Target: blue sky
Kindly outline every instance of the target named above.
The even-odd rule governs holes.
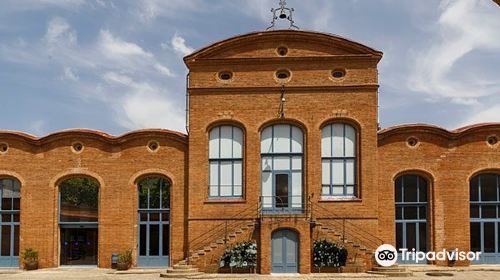
[[[184,102],[186,69],[181,57],[197,49],[219,40],[239,34],[266,29],[271,18],[270,8],[277,6],[278,0],[146,0],[142,1],[82,0],[1,0],[0,8],[0,129],[18,130],[41,136],[58,130],[70,128],[92,128],[115,134],[141,128],[166,128],[184,132]],[[477,122],[500,121],[500,7],[490,0],[416,1],[386,0],[288,0],[288,6],[295,8],[295,22],[301,29],[328,32],[346,37],[384,52],[384,57],[380,64],[379,116],[382,127],[413,122],[436,124],[451,129]]]

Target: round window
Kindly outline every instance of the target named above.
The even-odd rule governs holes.
[[[84,147],[82,143],[80,142],[76,142],[72,144],[71,148],[74,153],[80,153],[82,152]]]
[[[331,74],[333,78],[340,78],[344,77],[346,73],[345,70],[341,69],[336,69],[332,71]]]
[[[283,47],[278,47],[276,51],[277,52],[279,56],[286,56],[288,52],[288,48],[281,46]]]
[[[228,81],[232,79],[233,75],[233,73],[229,71],[222,71],[218,73],[218,76],[220,80],[224,81]]]
[[[289,79],[291,75],[290,71],[286,70],[287,69],[284,69],[276,71],[275,75],[277,79],[284,80]]]
[[[493,146],[497,144],[499,139],[498,138],[496,135],[491,135],[493,136],[489,136],[487,139],[487,143],[491,146]]]
[[[0,153],[6,153],[8,151],[9,147],[7,143],[0,143]]]
[[[407,140],[407,145],[410,147],[415,147],[419,144],[419,140],[415,137],[409,137]]]
[[[154,152],[158,150],[160,146],[158,142],[156,141],[150,141],[147,146],[150,151],[153,152]]]

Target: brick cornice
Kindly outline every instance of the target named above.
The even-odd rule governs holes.
[[[328,86],[286,86],[286,93],[301,92],[321,92],[328,93],[332,92],[367,91],[374,91],[378,90],[379,86],[378,84],[364,84],[360,85],[350,85]],[[188,89],[190,94],[195,94],[222,93],[250,93],[248,92],[268,93],[273,94],[281,91],[281,87],[277,86],[278,87],[221,87],[201,88],[192,87]]]

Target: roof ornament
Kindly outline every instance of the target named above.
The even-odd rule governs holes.
[[[294,11],[294,8],[287,8],[286,5],[287,4],[285,0],[280,0],[279,5],[281,6],[278,8],[272,8],[271,11],[273,14],[273,18],[271,22],[271,25],[265,30],[267,30],[271,29],[275,27],[276,20],[280,19],[285,19],[289,21],[290,23],[289,29],[299,29],[299,27],[294,24],[294,19],[293,21],[292,15]]]

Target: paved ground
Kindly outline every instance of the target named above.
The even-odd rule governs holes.
[[[134,279],[141,280],[164,279],[159,277],[159,273],[145,274],[115,274],[113,270],[97,269],[44,269],[32,272],[15,270],[7,271],[0,271],[0,279],[11,279],[16,280],[21,279],[32,280],[79,280],[116,279],[130,280]],[[214,275],[212,279],[220,279],[229,280],[236,279],[240,280],[247,279],[276,279],[280,280],[303,279],[369,279],[373,279],[373,276],[366,274],[328,274],[328,275],[278,276],[242,275],[238,278],[229,277],[229,275],[219,276]],[[415,272],[413,277],[401,278],[390,278],[393,279],[406,279],[410,280],[419,279],[442,279],[475,280],[500,279],[500,271],[449,271],[449,273],[453,273],[453,277],[436,277],[426,276],[425,272]]]

